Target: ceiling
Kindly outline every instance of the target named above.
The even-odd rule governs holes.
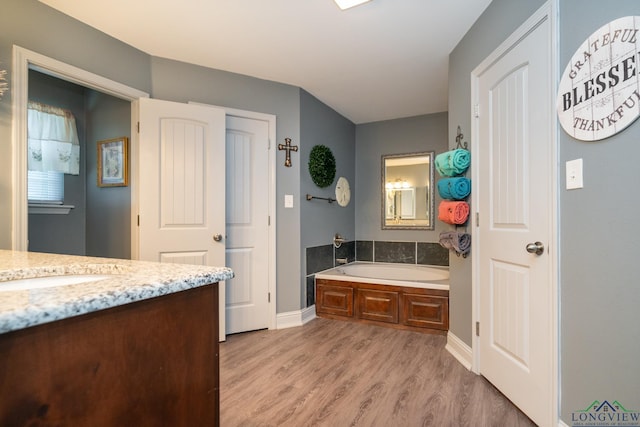
[[[448,55],[492,0],[376,0],[342,12],[332,0],[42,0],[40,1],[150,55],[177,60],[301,87],[352,121],[356,124],[447,111],[448,107]]]

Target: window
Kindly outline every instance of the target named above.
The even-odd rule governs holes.
[[[49,203],[62,204],[64,197],[64,175],[62,172],[48,171],[34,171],[28,170],[28,199],[30,203]]]
[[[64,174],[78,175],[80,151],[75,119],[71,111],[35,102],[29,100],[28,107],[28,197],[30,208],[36,205],[62,205],[64,197]],[[54,213],[52,211],[34,213]]]

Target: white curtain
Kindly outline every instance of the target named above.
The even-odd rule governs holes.
[[[33,171],[49,172],[53,171],[73,175],[79,175],[80,150],[75,118],[71,112],[64,109],[30,101],[28,105],[28,170]]]

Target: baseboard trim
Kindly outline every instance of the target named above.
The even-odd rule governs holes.
[[[288,312],[282,313],[278,313],[276,317],[276,329],[282,329],[301,326],[312,320],[316,317],[315,312],[315,305],[313,305],[304,309]]]
[[[473,355],[471,347],[470,347],[459,338],[449,331],[447,337],[447,343],[445,349],[457,359],[463,366],[469,370],[471,370],[472,366]]]
[[[302,323],[303,325],[316,318],[316,312],[315,305],[306,308],[302,310],[302,316],[301,314]]]

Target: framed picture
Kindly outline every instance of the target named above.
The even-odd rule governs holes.
[[[100,187],[105,187],[128,186],[128,137],[121,137],[107,140],[98,141],[97,146],[97,185]]]

